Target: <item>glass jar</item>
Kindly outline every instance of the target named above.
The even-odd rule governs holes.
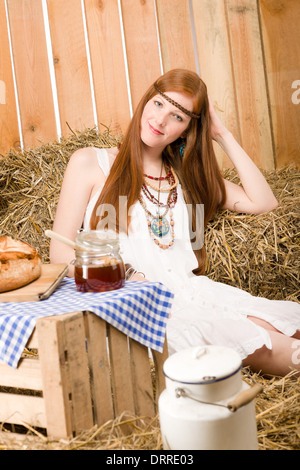
[[[102,292],[114,290],[121,288],[125,285],[125,267],[119,251],[119,240],[117,234],[111,231],[85,230],[80,230],[76,238],[76,248],[75,252],[76,256],[75,263],[75,272],[74,274],[77,290],[83,292]]]

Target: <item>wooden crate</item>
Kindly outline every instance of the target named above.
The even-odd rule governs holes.
[[[0,364],[0,423],[25,424],[34,427],[45,428],[49,437],[57,439],[76,435],[82,431],[90,429],[94,424],[100,425],[126,411],[137,416],[155,416],[157,412],[156,399],[164,388],[164,379],[162,371],[162,364],[166,357],[166,347],[163,353],[152,351],[153,363],[150,359],[150,350],[131,339],[92,313],[86,312],[74,312],[68,314],[43,318],[38,320],[33,334],[26,347],[31,351],[37,350],[37,354],[22,358],[18,368],[14,369],[4,364]]]

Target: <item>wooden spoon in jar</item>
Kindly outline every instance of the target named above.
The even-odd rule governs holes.
[[[45,230],[45,235],[56,240],[61,242],[71,247],[75,250],[76,249],[78,249],[82,251],[89,251],[87,248],[79,246],[73,241],[51,230]]]

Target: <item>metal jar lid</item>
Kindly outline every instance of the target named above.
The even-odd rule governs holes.
[[[76,239],[76,244],[79,248],[88,249],[92,251],[100,251],[108,249],[110,251],[119,248],[119,238],[117,233],[113,231],[109,230],[79,230]]]

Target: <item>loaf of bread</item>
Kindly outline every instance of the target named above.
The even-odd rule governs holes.
[[[2,236],[0,239],[0,292],[6,292],[26,285],[38,278],[41,274],[42,261],[40,256],[36,250],[30,245],[19,240],[15,240],[8,236]]]

